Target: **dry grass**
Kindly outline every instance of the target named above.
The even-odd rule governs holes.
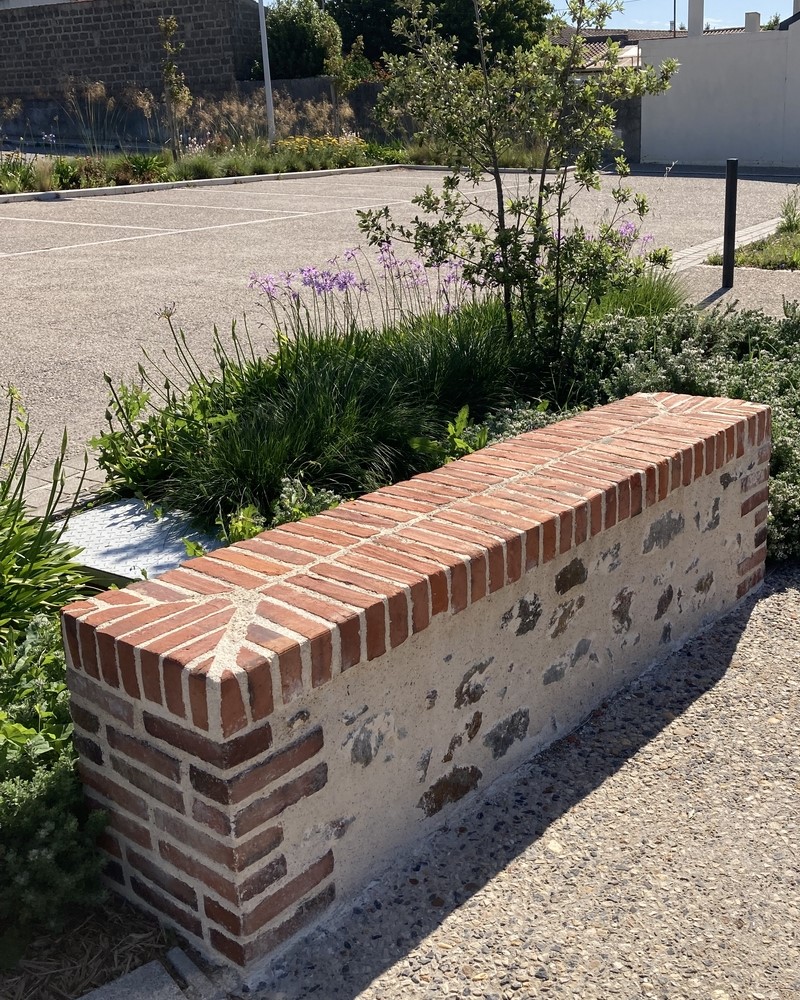
[[[0,997],[4,1000],[73,1000],[100,986],[104,985],[146,963],[160,958],[176,941],[151,917],[139,912],[118,898],[111,897],[104,907],[81,921],[77,921],[60,934],[43,936],[33,941],[14,970],[0,973]]]

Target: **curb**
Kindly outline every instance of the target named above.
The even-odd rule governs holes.
[[[59,201],[83,198],[116,196],[188,188],[224,186],[255,183],[265,181],[281,181],[352,174],[379,173],[401,170],[450,172],[450,167],[422,164],[379,164],[370,166],[316,170],[217,178],[197,179],[93,188],[0,195],[0,204],[10,204],[34,201]],[[523,175],[530,173],[526,168],[502,168],[502,174]],[[568,173],[574,172],[574,167],[566,167]]]

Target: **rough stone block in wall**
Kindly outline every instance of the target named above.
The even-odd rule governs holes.
[[[163,51],[157,17],[175,15],[179,23],[178,39],[186,44],[176,61],[190,88],[196,92],[219,93],[231,89],[240,74],[248,79],[250,66],[260,52],[257,6],[250,0],[183,0],[169,3],[162,0],[87,0],[83,2],[0,9],[0,97],[29,99],[58,97],[68,80],[104,82],[110,91],[119,93],[128,87],[148,88],[160,94]]]
[[[112,816],[103,844],[117,890],[175,927],[212,956],[249,970],[364,885],[381,865],[502,773],[575,727],[601,701],[734,604],[762,581],[765,557],[770,423],[768,407],[738,401],[658,394],[636,396],[498,445],[300,523],[290,524],[184,564],[169,574],[68,606],[63,619],[74,718],[87,797]]]

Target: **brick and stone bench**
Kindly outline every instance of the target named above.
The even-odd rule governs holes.
[[[636,396],[495,446],[333,510],[187,562],[162,576],[68,606],[63,619],[76,736],[88,801],[111,815],[102,846],[109,856],[108,877],[118,891],[174,926],[207,954],[248,970],[359,888],[402,847],[441,821],[453,804],[574,728],[593,708],[675,646],[727,611],[762,580],[765,560],[770,418],[764,406],[737,401],[660,394]]]

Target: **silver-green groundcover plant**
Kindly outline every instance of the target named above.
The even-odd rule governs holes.
[[[626,284],[648,262],[630,254],[631,235],[618,227],[622,216],[645,217],[647,202],[623,183],[629,172],[615,130],[615,101],[664,92],[678,64],[674,61],[640,69],[619,65],[619,46],[610,43],[603,58],[586,73],[584,28],[603,28],[621,1],[565,0],[569,23],[551,10],[544,32],[527,31],[525,44],[506,52],[494,51],[486,15],[505,0],[473,0],[477,65],[461,65],[456,58],[457,41],[441,34],[435,5],[418,0],[403,0],[407,14],[395,23],[395,31],[407,41],[408,55],[386,57],[388,80],[379,100],[379,116],[388,128],[412,118],[420,140],[442,145],[449,151],[451,168],[439,194],[429,187],[413,201],[422,211],[408,226],[394,221],[388,207],[360,213],[360,225],[372,243],[380,245],[396,238],[410,243],[429,265],[460,258],[467,278],[498,289],[503,298],[507,335],[512,338],[521,326],[536,337],[554,361],[571,357],[590,307],[611,288]],[[570,205],[579,190],[600,187],[600,168],[608,161],[619,177],[615,190],[616,213],[594,235],[569,222]],[[500,166],[507,148],[522,143],[538,151],[542,165],[521,176],[506,176]],[[493,195],[484,200],[478,186],[490,179]],[[541,5],[531,0],[530,26],[542,23],[534,14]],[[650,253],[650,263],[668,263],[668,254]]]

